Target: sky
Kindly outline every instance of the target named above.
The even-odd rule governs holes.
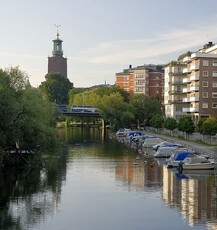
[[[61,25],[59,29],[60,37],[63,41],[63,49],[64,55],[68,60],[68,79],[74,83],[74,87],[88,87],[101,84],[115,84],[115,74],[132,65],[133,67],[145,64],[166,64],[173,60],[177,60],[178,56],[187,51],[195,51],[210,41],[217,44],[217,0],[211,0],[60,0],[0,0],[1,11],[0,18],[0,69],[17,66],[28,74],[31,85],[37,87],[44,81],[48,70],[48,56],[52,56],[52,40],[56,38],[57,29],[54,24]]]

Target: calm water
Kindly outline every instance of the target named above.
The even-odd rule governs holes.
[[[160,162],[148,160],[144,164],[144,158],[137,160],[138,166],[133,164],[137,155],[135,151],[127,148],[118,142],[104,138],[99,129],[88,129],[84,130],[78,129],[63,129],[59,130],[60,137],[68,143],[64,152],[52,158],[45,169],[24,172],[20,174],[9,172],[0,175],[0,229],[19,229],[86,230],[133,230],[155,229],[166,230],[170,229],[181,230],[217,229],[217,177],[210,172],[202,174],[181,175],[169,170]]]

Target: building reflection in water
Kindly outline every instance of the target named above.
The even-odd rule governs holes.
[[[174,171],[167,169],[166,165],[159,166],[155,163],[153,167],[149,167],[152,165],[152,160],[148,160],[145,165],[141,159],[136,166],[131,156],[123,156],[123,160],[118,162],[116,166],[116,180],[128,187],[128,190],[134,190],[155,191],[159,190],[162,191],[162,197],[166,204],[171,208],[178,208],[183,218],[188,220],[191,227],[198,224],[207,226],[208,229],[217,229],[217,175],[212,171],[207,171],[201,175],[201,172],[187,175],[179,174],[175,169]]]

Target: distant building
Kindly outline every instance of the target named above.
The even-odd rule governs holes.
[[[149,65],[144,65],[132,68],[131,64],[128,69],[124,69],[123,72],[117,73],[116,74],[116,86],[118,86],[122,88],[131,94],[145,94],[152,97],[159,98],[161,101],[163,97],[163,72],[162,65],[157,65],[147,64]]]
[[[48,73],[51,72],[58,72],[63,76],[67,78],[67,58],[65,58],[63,57],[62,42],[64,42],[60,39],[59,38],[59,34],[57,30],[56,40],[55,38],[53,41],[53,46],[52,57],[48,57]]]

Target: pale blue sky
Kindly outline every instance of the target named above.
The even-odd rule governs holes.
[[[120,72],[130,64],[134,66],[145,64],[165,64],[175,59],[181,54],[189,50],[194,51],[210,41],[217,43],[217,0],[211,0],[63,0],[59,1],[55,0],[0,0],[1,9],[0,20],[1,37],[0,52],[0,68],[19,65],[21,70],[27,71],[32,86],[39,86],[47,72],[47,58],[52,52],[52,41],[56,36],[56,28],[53,24],[60,24],[60,37],[63,41],[64,56],[68,57],[68,77],[75,87],[86,87],[104,83],[115,84],[115,73]]]

